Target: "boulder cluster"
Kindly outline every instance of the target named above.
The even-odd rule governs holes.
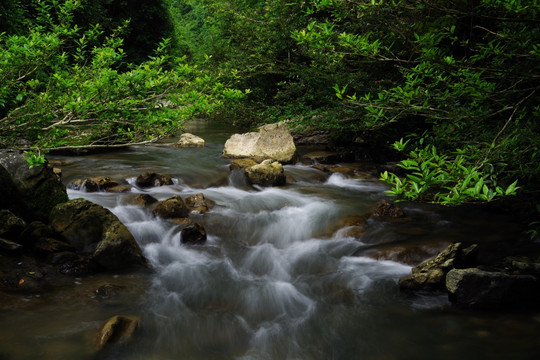
[[[153,207],[152,214],[157,217],[171,221],[179,226],[180,230],[180,239],[183,244],[203,244],[207,239],[207,234],[203,225],[190,219],[189,216],[191,213],[198,214],[206,213],[215,204],[210,200],[205,198],[201,192],[187,197],[184,199],[178,195],[174,195],[160,202],[151,201],[157,205],[149,207]]]
[[[484,250],[480,244],[473,244],[453,243],[435,257],[412,269],[412,273],[400,279],[399,284],[402,291],[409,292],[443,291],[448,293],[449,300],[459,306],[467,308],[482,310],[525,310],[538,307],[540,299],[540,259],[528,256],[504,256],[493,264],[486,264],[482,259],[481,254]],[[486,250],[493,255],[494,249]],[[504,249],[504,253],[508,253],[508,249]]]
[[[533,247],[530,243],[516,241],[512,244],[495,242],[491,243],[458,242],[450,244],[440,252],[431,244],[417,246],[403,245],[367,246],[360,248],[353,256],[367,256],[381,260],[391,260],[413,265],[411,273],[401,278],[398,283],[400,291],[409,294],[447,293],[449,300],[454,304],[460,307],[478,310],[503,311],[529,310],[537,308],[540,303],[540,246]],[[344,218],[338,223],[336,231],[341,236],[346,236],[361,239],[367,234],[374,223],[397,223],[414,221],[414,217],[409,217],[402,208],[386,200],[382,200],[375,204],[372,210],[362,215],[351,215]]]
[[[293,139],[287,127],[284,123],[278,123],[261,126],[257,132],[250,132],[242,134],[234,134],[226,141],[223,152],[223,157],[232,159],[230,169],[243,172],[248,183],[252,185],[265,186],[280,186],[285,185],[286,181],[283,165],[293,162],[296,158],[296,147]]]
[[[166,199],[161,201],[148,194],[140,194],[133,197],[129,198],[129,204],[139,206],[146,208],[156,217],[170,221],[179,226],[181,242],[185,244],[201,244],[205,242],[207,238],[206,231],[202,224],[195,222],[189,218],[190,214],[202,214],[208,212],[210,208],[214,205],[213,201],[206,199],[202,193],[199,193],[183,198],[179,195],[174,195]],[[84,179],[74,179],[68,184],[68,188],[81,191],[90,192],[130,192],[134,186],[140,189],[147,189],[153,187],[165,186],[174,184],[172,177],[166,174],[161,174],[149,171],[139,175],[135,179],[133,186],[127,183],[121,183],[108,177],[95,177]],[[59,206],[59,211],[64,211],[64,207],[66,208],[65,212],[72,214],[77,212],[69,208],[77,205],[77,201],[73,201],[63,206]],[[58,225],[57,228],[59,232],[64,232],[62,226]],[[84,228],[74,232],[80,234],[84,232]],[[120,186],[122,190],[117,190]],[[94,204],[96,208],[100,206]]]
[[[65,186],[55,171],[47,163],[43,166],[30,168],[21,152],[13,150],[0,150],[0,183],[6,195],[0,198],[0,291],[23,291],[38,292],[52,286],[66,276],[80,276],[105,271],[122,271],[143,269],[147,268],[147,261],[133,236],[114,214],[101,206],[83,199],[69,201]],[[109,187],[108,182],[95,182],[96,187]]]

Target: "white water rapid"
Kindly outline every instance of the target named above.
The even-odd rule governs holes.
[[[126,204],[122,196],[69,190],[70,198],[83,197],[108,207],[133,233],[156,272],[147,299],[142,300],[144,310],[142,323],[150,337],[138,351],[173,358],[180,353],[186,358],[216,358],[217,354],[226,358],[251,359],[315,359],[328,352],[339,353],[338,349],[332,349],[333,326],[325,320],[338,309],[362,303],[372,290],[386,284],[395,284],[398,278],[410,271],[410,267],[397,263],[350,256],[364,244],[357,239],[340,236],[334,229],[337,221],[355,209],[365,211],[374,200],[383,197],[384,186],[372,180],[348,179],[336,173],[323,182],[313,180],[314,169],[304,166],[287,166],[288,170],[301,180],[294,185],[283,188],[249,188],[235,179],[236,173],[229,174],[229,185],[201,189],[183,184],[181,177],[175,180],[176,185],[149,189],[148,193],[161,200],[178,193],[184,197],[200,192],[217,204],[205,215],[191,214],[192,218],[204,225],[209,235],[206,245],[188,246],[181,244],[179,231],[173,223],[153,217],[150,211]],[[368,199],[355,204],[354,198]],[[132,192],[147,192],[135,188]],[[126,359],[134,356],[131,351]],[[318,341],[315,334],[323,337]]]

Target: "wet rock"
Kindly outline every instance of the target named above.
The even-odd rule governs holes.
[[[174,144],[175,147],[182,148],[200,148],[205,146],[205,142],[204,139],[190,133],[185,133],[180,136],[180,138],[178,142]]]
[[[0,238],[0,253],[17,254],[18,254],[22,253],[23,249],[22,245],[6,239]]]
[[[59,178],[61,179],[62,175],[62,170],[58,168],[54,167],[52,169],[54,174]]]
[[[136,185],[143,188],[164,186],[167,185],[172,185],[174,184],[171,176],[164,174],[158,174],[154,172],[148,172],[139,175],[136,179]]]
[[[66,251],[73,251],[75,250],[73,246],[65,242],[61,241],[51,238],[41,238],[33,243],[33,249],[39,254],[44,255],[48,255],[54,253]]]
[[[334,236],[346,237],[361,238],[366,231],[366,217],[358,215],[351,215],[339,220],[336,226],[336,230]]]
[[[325,172],[329,172],[329,166],[320,164],[313,164],[315,165],[311,165],[311,167],[320,171]]]
[[[446,279],[446,287],[451,301],[456,304],[463,307],[486,310],[518,310],[525,309],[537,304],[540,299],[540,285],[537,278],[531,275],[511,275],[500,272],[485,271],[477,268],[470,268],[466,269],[454,269],[448,272]]]
[[[351,175],[355,174],[356,168],[351,166],[333,166],[329,168],[329,172],[334,173],[338,173],[346,175]]]
[[[209,207],[206,199],[202,193],[198,193],[190,196],[186,198],[185,199],[184,201],[187,207],[191,212],[200,213],[205,213],[209,211]]]
[[[92,177],[84,180],[80,179],[74,179],[68,184],[68,188],[75,190],[90,192],[106,191],[111,188],[121,185],[118,182],[108,177]]]
[[[31,245],[43,239],[48,238],[52,238],[56,235],[50,226],[40,221],[33,221],[27,226],[21,234],[21,239],[23,243]]]
[[[261,163],[245,169],[245,173],[249,183],[253,185],[268,186],[281,186],[286,184],[286,178],[284,173],[283,166],[279,162],[268,159]]]
[[[181,242],[184,244],[202,244],[206,241],[207,237],[206,231],[202,225],[194,221],[193,223],[183,228],[181,232]]]
[[[91,255],[91,259],[107,270],[122,270],[134,267],[146,266],[146,261],[139,246],[130,232],[118,219],[113,213],[99,205],[83,199],[76,199],[67,203],[58,205],[51,214],[51,223],[54,230],[59,233],[62,239],[72,245],[78,252]]]
[[[174,218],[170,219],[170,221],[175,224],[180,226],[181,230],[182,229],[185,227],[194,223],[193,220],[192,220],[188,218]]]
[[[132,188],[130,185],[118,185],[107,189],[106,191],[112,193],[121,193],[130,192]]]
[[[3,237],[7,239],[17,239],[25,228],[26,226],[25,221],[18,217],[9,210],[7,209],[0,209],[0,237]]]
[[[76,178],[78,179],[73,179],[69,184],[68,182],[67,188],[70,189],[80,191],[84,189],[85,179],[80,179]]]
[[[429,291],[445,289],[445,282],[447,273],[454,268],[462,268],[466,266],[474,260],[476,245],[465,248],[462,243],[456,243],[450,245],[433,259],[427,261],[412,269],[412,273],[403,277],[399,281],[400,289],[404,291],[416,291],[425,290]]]
[[[315,151],[306,154],[302,156],[302,161],[313,164],[334,164],[342,162],[350,162],[354,161],[354,153],[348,152],[343,152],[321,151]]]
[[[520,256],[518,257],[508,257],[504,259],[504,262],[513,274],[527,274],[532,275],[540,279],[540,258],[535,259],[527,256]]]
[[[102,299],[108,299],[118,294],[118,292],[125,288],[124,286],[108,284],[103,284],[105,285],[100,286],[95,292],[98,297]]]
[[[98,332],[97,339],[97,351],[101,350],[107,344],[126,342],[131,339],[139,323],[140,318],[135,316],[126,316],[118,315],[109,319]]]
[[[338,227],[343,228],[341,227],[358,226],[365,226],[366,224],[366,217],[361,215],[354,214],[345,217],[339,220],[338,225]]]
[[[94,177],[92,178],[87,178],[85,184],[86,191],[90,192],[101,191],[106,191],[109,189],[119,186],[120,184],[119,182],[112,179],[108,177]]]
[[[371,213],[371,216],[385,220],[389,220],[396,219],[404,217],[404,213],[402,209],[398,206],[386,200],[380,200],[375,206]]]
[[[257,162],[251,159],[236,159],[232,160],[229,167],[231,171],[234,170],[242,169],[251,167],[258,164]]]
[[[81,257],[79,256],[78,258],[64,262],[59,268],[59,273],[70,276],[78,277],[83,276],[87,276],[98,271],[88,258]]]
[[[152,212],[154,216],[158,216],[165,219],[180,218],[185,218],[189,216],[189,210],[186,205],[182,198],[178,194],[160,202],[155,208]]]
[[[142,194],[138,195],[133,199],[129,201],[129,204],[132,205],[144,207],[148,207],[158,202],[158,200],[152,196],[148,194]]]
[[[363,226],[350,226],[340,230],[338,233],[340,237],[349,237],[357,239],[360,239],[366,232],[366,228]]]
[[[58,204],[68,201],[65,185],[61,181],[54,173],[50,167],[46,166],[34,167],[30,169],[26,161],[22,152],[13,150],[0,150],[0,186],[4,192],[4,196],[0,197],[0,208],[9,209],[16,215],[28,222],[34,220],[39,220],[46,221],[52,209]]]
[[[234,134],[226,141],[223,152],[223,157],[228,158],[249,158],[255,161],[260,162],[266,159],[269,159],[283,163],[289,163],[294,160],[296,153],[296,148],[293,139],[287,126],[283,123],[278,123],[274,124],[270,124],[260,127],[258,132],[252,132],[241,134]]]

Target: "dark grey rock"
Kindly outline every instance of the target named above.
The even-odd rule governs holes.
[[[532,305],[537,303],[540,298],[540,291],[537,277],[530,275],[512,275],[501,272],[496,272],[486,271],[476,268],[469,268],[465,269],[454,269],[448,272],[445,283],[449,296],[450,300],[458,305],[469,308],[488,310],[517,310],[530,307]]]

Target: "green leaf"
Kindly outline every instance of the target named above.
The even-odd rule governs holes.
[[[511,195],[515,194],[515,193],[517,189],[517,180],[510,185],[508,187],[505,192],[505,195]]]

